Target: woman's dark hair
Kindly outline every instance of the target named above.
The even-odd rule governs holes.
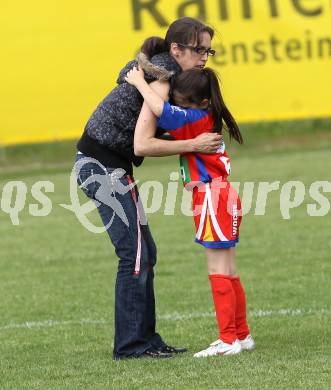
[[[150,58],[157,54],[164,52],[169,52],[171,43],[180,43],[186,45],[191,44],[195,44],[195,42],[198,47],[200,43],[201,33],[206,32],[213,38],[214,34],[214,30],[210,27],[204,24],[196,19],[189,17],[183,17],[178,19],[171,24],[168,29],[166,35],[164,39],[159,37],[151,37],[146,39],[142,45],[141,50],[146,56]]]
[[[177,91],[186,100],[191,103],[200,104],[206,99],[210,102],[210,107],[214,115],[215,124],[214,129],[215,132],[221,132],[224,127],[229,131],[230,138],[234,138],[237,142],[241,144],[244,142],[238,126],[232,115],[226,106],[222,96],[219,84],[219,78],[216,72],[210,68],[198,69],[195,68],[184,71],[177,76],[174,81],[172,87],[172,92]]]
[[[155,37],[150,37],[145,40],[141,48],[141,52],[143,52],[148,58],[152,58],[153,56],[164,52],[168,52],[169,51],[169,47],[164,39],[160,37],[154,36]]]

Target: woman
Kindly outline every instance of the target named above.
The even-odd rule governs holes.
[[[134,185],[132,164],[140,166],[144,157],[137,157],[133,150],[134,130],[139,116],[143,119],[147,129],[156,128],[156,119],[135,88],[124,81],[124,76],[138,63],[132,60],[122,70],[117,81],[118,85],[100,104],[92,115],[77,146],[78,150],[76,164],[80,166],[77,179],[80,186],[88,196],[97,202],[98,210],[119,258],[119,262],[115,290],[115,316],[114,359],[137,357],[147,357],[168,358],[174,354],[187,351],[183,348],[176,348],[166,345],[155,329],[155,307],[153,282],[154,276],[153,268],[156,262],[156,247],[147,224],[143,220],[142,210],[137,189]],[[152,87],[160,96],[167,98],[170,78],[187,69],[204,67],[210,53],[210,44],[214,33],[211,28],[194,19],[185,17],[177,20],[169,26],[165,39],[155,38],[146,39],[142,49],[152,64],[152,68],[146,78]],[[221,135],[207,133],[190,140],[176,141],[168,141],[150,137],[148,148],[150,156],[163,156],[191,152],[214,153],[220,145]],[[96,182],[91,182],[91,178],[97,175],[109,176],[110,188],[130,188],[130,191],[115,191],[108,196],[115,198],[124,213],[117,212],[98,197],[99,187]],[[144,155],[143,146],[138,154]]]

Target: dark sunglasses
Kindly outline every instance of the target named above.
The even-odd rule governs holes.
[[[213,56],[217,53],[216,52],[214,49],[202,47],[203,46],[192,46],[179,43],[177,43],[178,46],[189,49],[202,56],[203,55],[207,53],[208,56]]]

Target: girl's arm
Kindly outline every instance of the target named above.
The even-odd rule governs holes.
[[[186,153],[190,152],[211,153],[215,153],[219,146],[222,136],[216,133],[204,133],[195,138],[188,140],[168,141],[155,138],[156,126],[156,117],[154,113],[150,108],[148,103],[144,102],[135,128],[134,145],[134,153],[138,156],[159,157]],[[164,101],[167,100],[169,91],[169,83],[167,82],[154,81],[148,86],[153,92],[147,96],[152,96],[156,95],[157,107],[162,102],[162,108],[160,114],[162,113]]]
[[[141,68],[139,69],[135,67],[126,74],[125,80],[130,84],[136,87],[155,116],[160,117],[162,113],[164,104],[164,100],[168,100],[169,87],[168,85],[168,89],[164,88],[164,95],[165,99],[162,99],[158,93],[154,91],[144,79],[144,72]]]

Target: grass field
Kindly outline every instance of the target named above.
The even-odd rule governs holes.
[[[46,217],[31,217],[28,205],[37,202],[28,194],[24,209],[19,215],[20,226],[13,226],[8,215],[0,210],[0,389],[145,389],[270,389],[328,389],[330,381],[330,332],[331,318],[330,295],[331,211],[324,217],[307,216],[307,204],[316,203],[307,192],[315,180],[331,181],[330,172],[331,121],[255,127],[248,127],[244,134],[248,140],[246,147],[231,146],[232,164],[232,181],[280,181],[281,186],[292,179],[302,181],[307,189],[303,204],[290,211],[291,219],[282,219],[280,211],[280,190],[269,194],[265,216],[254,215],[254,208],[244,219],[241,230],[241,241],[237,251],[239,272],[246,287],[250,327],[258,346],[254,352],[226,358],[192,359],[193,354],[218,338],[203,249],[192,242],[194,233],[192,219],[181,215],[178,201],[175,216],[163,216],[164,202],[159,212],[148,216],[159,251],[156,279],[158,330],[168,343],[189,348],[189,352],[168,361],[148,360],[112,361],[114,281],[117,263],[113,249],[105,234],[92,234],[82,227],[74,214],[58,205],[69,202],[69,174],[73,157],[73,143],[10,148],[1,151],[0,191],[9,180],[23,180],[29,191],[35,181],[48,180],[54,183],[54,193],[47,194],[53,203],[52,212]],[[142,183],[147,180],[159,180],[166,184],[169,180],[169,173],[178,169],[175,158],[148,159],[135,175]],[[97,213],[92,211],[91,219],[99,224]],[[331,193],[324,193],[327,198],[331,203]]]

